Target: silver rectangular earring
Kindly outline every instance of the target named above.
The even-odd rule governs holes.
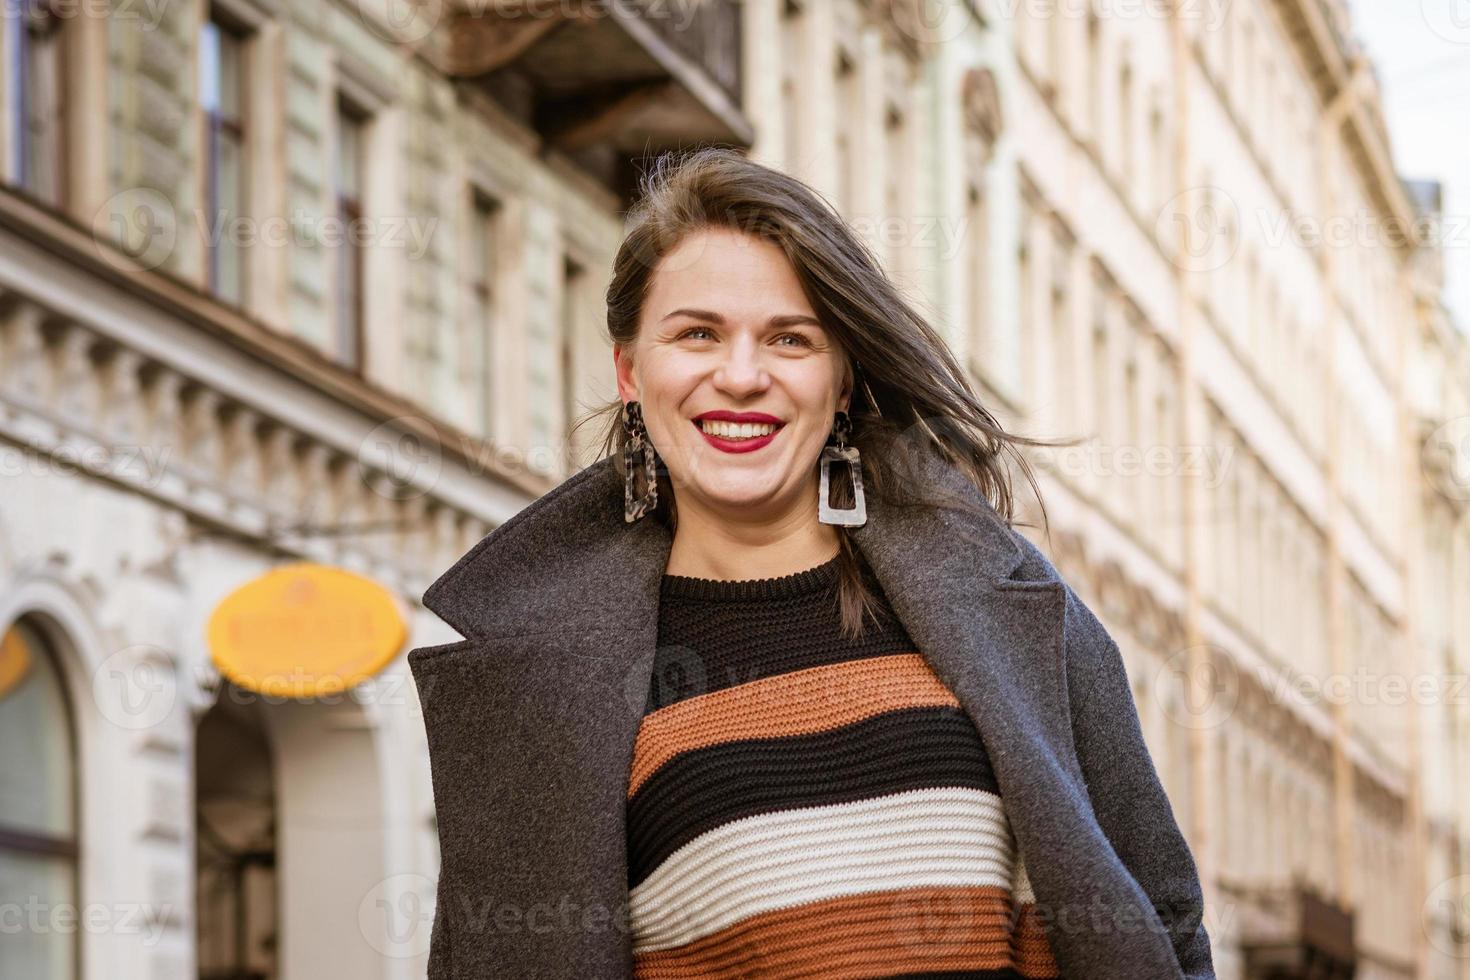
[[[866,523],[866,509],[861,474],[860,454],[857,448],[846,444],[846,439],[851,430],[851,424],[846,412],[836,412],[833,433],[836,443],[829,442],[821,451],[819,467],[819,497],[818,518],[821,523],[840,526],[860,526]],[[853,505],[848,508],[834,508],[830,503],[830,468],[834,461],[845,462],[851,476],[853,495]]]

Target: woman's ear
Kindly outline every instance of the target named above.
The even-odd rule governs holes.
[[[633,371],[633,359],[630,351],[626,350],[622,344],[613,344],[613,356],[615,364],[615,374],[619,396],[624,403],[639,400],[637,380]]]

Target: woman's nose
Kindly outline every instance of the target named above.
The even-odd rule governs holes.
[[[759,390],[769,383],[768,373],[761,362],[759,351],[754,344],[737,343],[730,345],[715,375],[716,384],[724,390],[739,393]]]

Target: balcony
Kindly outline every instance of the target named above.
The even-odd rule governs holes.
[[[439,68],[471,90],[482,91],[505,110],[541,135],[546,146],[572,158],[625,199],[636,185],[635,159],[664,150],[713,143],[749,148],[753,140],[753,128],[740,109],[741,67],[740,5],[730,0],[709,0],[691,5],[645,0],[604,0],[595,4],[505,4],[503,10],[479,0],[453,0],[426,51]]]
[[[1250,897],[1267,913],[1242,924],[1241,943],[1245,959],[1245,975],[1252,980],[1351,980],[1356,971],[1357,955],[1354,938],[1354,915],[1299,884],[1288,887],[1254,891]]]

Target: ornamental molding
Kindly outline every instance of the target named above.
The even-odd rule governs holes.
[[[15,288],[0,292],[0,435],[8,444],[4,465],[14,473],[91,478],[135,491],[191,517],[190,535],[213,534],[244,539],[282,555],[332,562],[370,574],[416,601],[428,583],[489,531],[490,522],[445,499],[438,478],[443,462],[434,445],[422,445],[423,472],[405,466],[401,442],[420,435],[363,417],[325,437],[296,421],[312,410],[306,390],[299,404],[274,400],[262,385],[250,398],[248,382],[229,392],[186,367],[131,345],[109,322],[83,323]],[[262,369],[238,354],[235,368],[245,379]]]

